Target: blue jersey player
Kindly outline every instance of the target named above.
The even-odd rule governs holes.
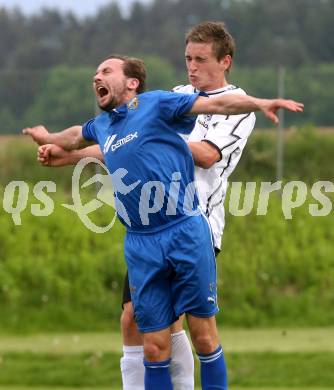
[[[292,101],[259,99],[244,95],[226,95],[208,99],[198,94],[186,95],[160,91],[144,93],[145,71],[141,60],[120,56],[112,56],[100,64],[94,77],[94,88],[98,104],[105,112],[81,126],[75,126],[58,133],[50,133],[42,126],[24,129],[24,133],[31,135],[38,144],[55,144],[67,150],[82,148],[93,142],[98,143],[103,151],[105,161],[113,180],[119,217],[127,228],[125,243],[125,255],[128,268],[130,285],[137,324],[143,334],[145,362],[145,390],[169,390],[173,388],[168,369],[170,358],[170,334],[169,327],[181,314],[186,313],[192,340],[201,363],[201,373],[202,389],[226,389],[226,370],[224,358],[220,344],[214,316],[218,309],[216,302],[216,277],[215,260],[209,225],[198,208],[198,201],[194,185],[194,164],[190,153],[185,143],[177,133],[190,133],[197,114],[223,114],[230,115],[260,110],[269,118],[277,122],[276,110],[282,108],[297,112],[303,110],[303,105]],[[47,165],[47,147],[42,147],[40,160]]]

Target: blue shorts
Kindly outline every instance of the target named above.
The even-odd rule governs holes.
[[[218,311],[217,300],[216,275],[216,263],[210,229],[205,217],[201,215],[190,217],[155,233],[144,234],[132,232],[127,232],[125,240],[125,256],[128,268],[131,295],[136,321],[140,332],[148,332],[160,330],[169,327],[182,313],[188,313],[197,317],[211,317]]]

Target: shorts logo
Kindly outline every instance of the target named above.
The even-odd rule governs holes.
[[[215,299],[214,298],[209,296],[207,299],[208,302],[211,302],[215,304]]]

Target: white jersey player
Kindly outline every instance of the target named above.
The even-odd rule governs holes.
[[[220,155],[220,160],[215,163],[209,168],[195,167],[195,172],[198,192],[200,199],[200,203],[203,210],[209,218],[214,239],[214,244],[216,251],[221,250],[221,239],[225,223],[224,202],[226,194],[228,182],[228,178],[234,170],[238,163],[249,136],[254,128],[255,122],[255,113],[249,113],[251,114],[226,116],[224,115],[202,115],[198,116],[195,127],[189,136],[181,135],[188,143],[201,141],[206,142],[216,148]],[[235,85],[228,84],[222,88],[206,93],[209,97],[216,96],[223,94],[245,94],[245,91]],[[187,93],[193,93],[197,90],[191,85],[174,87],[174,92]]]

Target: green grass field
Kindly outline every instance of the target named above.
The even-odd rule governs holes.
[[[76,333],[71,334],[51,334],[20,336],[12,336],[0,335],[0,390],[29,390],[33,389],[54,390],[94,389],[105,390],[121,390],[121,381],[119,367],[119,360],[121,353],[121,339],[118,333]],[[230,390],[288,390],[326,390],[334,388],[334,328],[315,328],[313,329],[263,329],[259,330],[231,329],[221,329],[220,333],[222,338],[229,370]],[[196,381],[198,387],[198,362],[196,361],[197,376]]]
[[[220,334],[225,352],[319,352],[323,351],[334,352],[334,328],[277,329],[228,329],[220,328]],[[78,333],[60,334],[54,333],[22,336],[4,335],[0,335],[0,352],[27,352],[57,354],[66,354],[90,352],[95,351],[120,353],[122,344],[119,332],[111,332],[109,333]]]

